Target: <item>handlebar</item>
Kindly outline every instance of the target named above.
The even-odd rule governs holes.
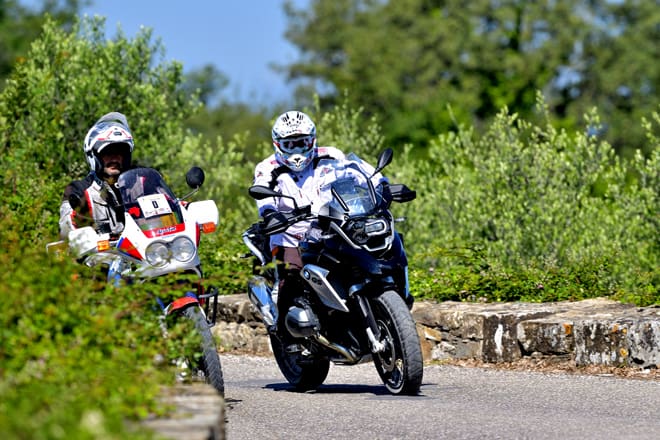
[[[266,235],[273,235],[285,231],[290,226],[300,221],[311,219],[317,217],[311,214],[311,206],[307,206],[300,207],[288,212],[276,211],[268,214],[264,217],[263,221],[258,223],[260,233]]]

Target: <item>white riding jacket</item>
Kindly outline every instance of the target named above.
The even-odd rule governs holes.
[[[318,167],[319,160],[327,158],[346,163],[350,162],[342,151],[334,147],[318,147],[318,157],[301,172],[295,172],[277,162],[274,154],[257,164],[253,184],[270,187],[284,195],[292,196],[299,207],[310,205],[313,213],[317,211],[324,202],[320,197],[322,187],[335,180],[337,175],[326,167]],[[310,221],[301,221],[289,227],[285,232],[271,236],[270,241],[271,250],[277,246],[296,247],[309,229]],[[258,200],[257,205],[260,217],[268,209],[285,212],[293,210],[295,205],[291,199],[278,197]],[[371,175],[375,169],[370,164],[359,160],[358,165],[367,175]],[[388,180],[379,173],[372,177],[372,181],[375,186]]]

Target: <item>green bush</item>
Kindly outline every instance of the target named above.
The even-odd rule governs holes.
[[[396,176],[418,190],[419,198],[405,208],[409,221],[406,227],[412,260],[425,281],[417,291],[417,295],[438,298],[484,298],[488,300],[516,300],[543,301],[604,296],[645,304],[660,303],[659,282],[658,200],[660,155],[651,124],[646,124],[650,141],[656,143],[648,160],[638,154],[633,161],[623,162],[608,144],[585,133],[569,133],[555,130],[549,122],[543,127],[534,126],[503,111],[482,138],[475,139],[470,129],[440,135],[435,139],[423,160],[412,160],[411,150],[407,148]],[[599,127],[597,115],[592,113],[587,126]],[[422,269],[434,267],[433,277]],[[445,288],[427,290],[438,283]],[[654,114],[655,132],[660,121]]]
[[[440,300],[525,301],[575,300],[603,296],[644,305],[659,303],[658,187],[659,153],[657,132],[660,125],[657,113],[645,124],[652,153],[648,159],[639,154],[631,161],[622,161],[608,144],[586,133],[568,133],[554,128],[545,112],[542,97],[538,97],[539,111],[546,124],[538,127],[503,110],[484,136],[477,139],[468,127],[438,136],[424,152],[409,146],[395,148],[394,162],[385,170],[392,181],[406,183],[418,193],[416,201],[392,207],[395,215],[408,218],[398,226],[405,236],[411,264],[411,287],[416,297]],[[239,257],[248,250],[240,244],[240,233],[257,219],[253,201],[246,196],[254,164],[245,162],[236,141],[225,147],[220,138],[214,150],[210,145],[204,155],[213,158],[214,175],[223,175],[223,181],[210,186],[221,210],[222,230],[205,259],[209,274],[218,278],[225,291],[244,291],[250,265]],[[385,143],[374,120],[364,120],[360,111],[343,105],[323,114],[317,108],[307,110],[317,122],[320,145],[334,145],[347,152],[354,151],[373,164]],[[588,115],[588,127],[597,128],[600,124],[595,111]],[[263,157],[272,151],[265,141]]]
[[[0,255],[0,263],[5,269],[0,274],[0,292],[5,306],[0,318],[0,438],[151,438],[147,432],[130,432],[125,420],[141,418],[166,411],[155,402],[162,385],[174,383],[174,371],[164,362],[158,364],[154,360],[166,358],[167,353],[151,301],[137,289],[111,289],[96,281],[82,268],[66,258],[60,259],[45,254],[42,249],[26,249],[16,241],[12,242],[3,229],[0,239],[8,244]]]
[[[8,208],[19,216],[38,204],[39,217],[20,217],[25,226],[24,235],[30,240],[43,231],[56,232],[59,201],[64,187],[70,180],[82,178],[89,170],[84,158],[82,144],[86,132],[99,117],[111,111],[120,111],[126,115],[135,138],[134,158],[140,163],[168,171],[171,153],[179,150],[183,144],[192,149],[196,140],[187,136],[181,122],[197,109],[198,105],[178,90],[182,77],[182,66],[178,63],[160,63],[164,50],[160,45],[151,43],[151,33],[144,29],[131,41],[121,34],[112,41],[107,41],[102,31],[104,20],[98,17],[81,21],[68,33],[51,20],[45,24],[41,37],[33,43],[28,57],[17,65],[14,74],[7,82],[0,101],[0,149],[4,165],[0,177],[3,184],[0,190]],[[184,170],[176,175],[177,181],[182,183]],[[177,171],[187,165],[177,164]]]

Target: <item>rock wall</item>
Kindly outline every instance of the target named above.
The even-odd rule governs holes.
[[[594,299],[576,302],[542,303],[474,303],[417,301],[412,310],[426,361],[449,359],[473,359],[489,362],[513,362],[526,357],[555,357],[574,361],[576,365],[638,366],[644,368],[660,368],[660,307],[640,308],[604,299]],[[246,294],[220,296],[218,322],[214,329],[225,350],[236,350],[251,353],[268,353],[270,349],[267,333]]]

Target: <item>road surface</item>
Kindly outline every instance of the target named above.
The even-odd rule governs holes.
[[[327,380],[316,392],[294,393],[279,371],[273,358],[227,354],[221,357],[226,383],[226,435],[229,440],[290,439],[515,439],[660,439],[660,381],[618,378],[609,376],[554,374],[434,365],[425,367],[420,396],[391,396],[381,384],[372,363],[350,366],[332,365]]]

